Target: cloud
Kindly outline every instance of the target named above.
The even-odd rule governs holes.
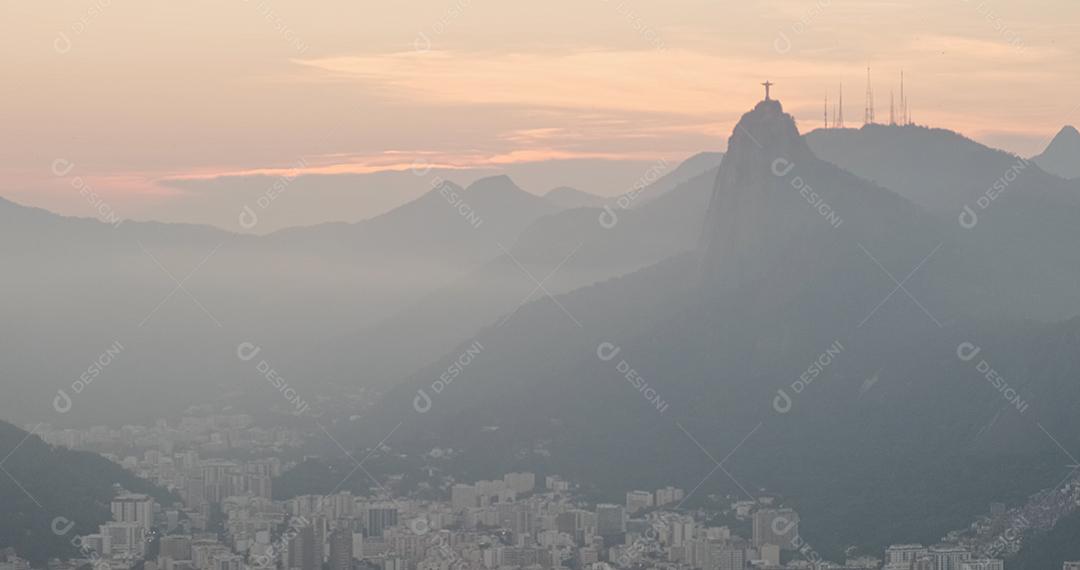
[[[257,168],[204,171],[170,176],[156,181],[164,186],[187,187],[186,182],[255,177],[283,177],[292,178],[308,175],[372,174],[386,172],[400,172],[414,170],[465,170],[484,169],[524,163],[536,163],[559,160],[656,160],[660,154],[651,151],[631,152],[577,151],[546,147],[538,147],[490,154],[426,151],[410,152],[392,151],[369,155],[347,155],[337,154],[316,159],[314,164],[307,163],[285,166],[272,166]]]
[[[467,53],[438,51],[359,55],[295,60],[299,64],[335,79],[361,81],[391,91],[393,96],[429,103],[487,105],[510,105],[548,108],[698,115],[715,114],[727,105],[729,111],[744,110],[747,101],[730,96],[718,98],[717,93],[745,93],[751,102],[757,97],[764,63],[756,59],[730,57],[683,50],[652,50],[630,51],[593,50],[574,53]],[[774,61],[767,65],[771,74],[788,77],[834,73],[839,69],[832,64],[809,65],[795,61]]]

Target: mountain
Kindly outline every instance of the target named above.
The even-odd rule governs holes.
[[[933,542],[996,500],[1012,501],[1061,480],[1065,458],[1042,426],[1067,448],[1080,446],[1075,410],[1080,388],[1068,380],[1080,372],[1080,320],[1051,325],[1005,319],[991,311],[979,290],[984,259],[968,254],[944,222],[908,199],[816,157],[778,101],[767,100],[742,117],[732,135],[694,249],[637,271],[523,306],[504,327],[488,327],[390,391],[362,425],[332,427],[359,445],[373,445],[394,427],[394,449],[413,456],[435,447],[455,449],[454,471],[467,478],[524,468],[569,476],[596,490],[598,499],[617,500],[621,491],[675,484],[695,490],[691,505],[708,503],[711,493],[738,497],[777,496],[801,512],[801,535],[825,555],[838,557],[849,545],[879,549],[891,541]],[[990,366],[1011,391],[1008,401],[982,371]],[[1004,255],[992,261],[1008,266],[1016,260]]]
[[[702,172],[713,169],[718,168],[725,154],[721,152],[704,151],[693,155],[683,161],[671,174],[677,179],[686,180]]]
[[[465,189],[445,181],[417,200],[376,218],[353,224],[325,224],[255,236],[239,235],[205,226],[122,221],[118,226],[89,219],[68,218],[5,201],[0,204],[0,261],[5,267],[5,300],[0,303],[0,356],[6,364],[8,398],[0,399],[0,414],[30,422],[52,413],[52,397],[81,374],[108,348],[118,342],[125,348],[94,385],[81,394],[68,415],[55,417],[55,423],[148,420],[177,413],[189,404],[211,401],[288,411],[277,394],[234,354],[239,342],[261,345],[293,386],[313,401],[321,391],[297,364],[315,348],[384,320],[502,255],[526,225],[560,210],[548,201],[524,191],[504,176],[479,180]],[[130,415],[121,419],[108,410],[121,405]],[[251,406],[250,393],[261,394],[265,401]],[[41,409],[24,405],[39,401]]]
[[[171,191],[168,200],[149,201],[123,208],[123,213],[134,219],[149,219],[166,222],[206,223],[231,231],[263,234],[292,227],[316,225],[328,221],[354,223],[370,219],[412,201],[437,185],[438,179],[449,179],[464,185],[488,176],[506,174],[524,188],[549,188],[564,185],[586,188],[606,194],[623,190],[628,181],[636,179],[651,166],[650,161],[568,158],[470,168],[443,168],[427,163],[421,158],[411,165],[400,155],[403,163],[386,170],[360,174],[353,173],[311,174],[320,170],[308,157],[300,158],[273,174],[229,174],[212,177],[187,177],[162,179],[157,182]],[[258,216],[257,225],[251,225],[249,220],[239,220],[237,214],[247,206],[255,210]],[[272,201],[273,207],[259,208],[268,201]]]
[[[118,401],[148,418],[171,413],[212,393],[219,402],[287,414],[289,410],[233,352],[239,342],[257,343],[291,385],[312,401],[339,402],[341,389],[350,393],[395,382],[431,362],[482,327],[500,320],[518,305],[543,293],[532,279],[543,280],[545,290],[558,294],[640,269],[695,246],[716,173],[695,169],[707,166],[711,155],[703,154],[639,190],[642,196],[659,195],[651,201],[614,201],[604,207],[562,210],[546,199],[525,192],[506,176],[484,178],[464,189],[443,179],[427,194],[388,213],[359,223],[331,223],[279,231],[263,236],[237,235],[205,226],[124,221],[116,227],[95,220],[68,218],[6,202],[2,210],[0,256],[10,269],[8,281],[9,302],[0,305],[5,322],[33,323],[20,328],[0,327],[1,351],[8,360],[12,394],[47,405],[65,381],[39,382],[34,379],[75,377],[116,341],[127,348],[96,385],[84,393],[63,422],[113,420],[107,409]],[[22,406],[3,411],[30,421],[39,416]]]
[[[0,420],[0,444],[3,472],[0,478],[0,510],[4,513],[0,520],[0,548],[14,547],[19,555],[38,565],[43,565],[48,558],[76,554],[71,541],[78,535],[96,533],[100,524],[112,520],[110,501],[116,493],[116,484],[127,491],[150,494],[161,504],[170,505],[177,500],[168,493],[129,473],[119,466],[96,454],[72,451],[46,444],[38,437]],[[63,534],[54,533],[53,528],[65,528],[69,522],[75,524]]]
[[[1080,211],[1080,185],[1047,173],[1030,161],[980,144],[951,131],[915,126],[868,125],[860,129],[818,129],[805,136],[810,149],[819,157],[898,193],[943,220],[943,229],[957,241],[984,273],[976,288],[990,305],[987,310],[997,312],[1003,309],[1016,318],[1058,319],[1080,314],[1080,291],[1074,285],[1080,278],[1080,251],[1072,245],[1080,241],[1080,227],[1075,223],[1073,212]]]
[[[981,196],[990,199],[994,207],[986,215],[1011,208],[1014,202],[1035,201],[1034,206],[1043,207],[1048,203],[1073,199],[1077,194],[1075,185],[1048,174],[1025,159],[997,149],[990,148],[950,130],[911,125],[903,126],[873,124],[857,129],[817,129],[804,136],[812,151],[821,158],[897,192],[933,213],[955,220],[966,205],[978,209],[976,202]]]
[[[572,208],[539,219],[524,229],[516,240],[507,243],[502,255],[381,322],[332,341],[307,355],[297,369],[335,385],[386,387],[431,364],[484,327],[492,325],[512,326],[516,308],[547,294],[560,294],[633,272],[694,248],[700,238],[700,229],[716,177],[716,169],[701,172],[652,201],[639,205],[615,201],[603,208]],[[641,190],[642,195],[652,192],[651,186]]]
[[[415,200],[384,214],[363,222],[350,224],[334,223],[282,230],[267,236],[266,243],[271,247],[320,249],[331,248],[349,251],[353,255],[363,252],[385,256],[402,254],[409,256],[405,264],[411,264],[421,259],[431,261],[443,256],[452,256],[447,262],[472,264],[499,250],[495,243],[511,241],[526,226],[541,217],[559,211],[559,207],[520,188],[507,176],[493,176],[481,179],[464,189],[448,181],[443,181],[434,189]]]
[[[665,161],[660,161],[642,173],[641,178],[634,183],[624,194],[630,194],[640,190],[640,194],[633,200],[637,204],[643,204],[666,194],[680,185],[698,176],[704,172],[717,168],[720,164],[724,153],[714,152],[701,152],[686,159],[668,173],[669,164]],[[644,186],[648,186],[647,190],[641,191]]]
[[[1043,152],[1031,159],[1045,171],[1067,179],[1073,179],[1080,178],[1080,132],[1070,124],[1061,129]]]
[[[935,221],[914,205],[889,190],[870,184],[816,157],[777,101],[764,101],[743,117],[733,134],[707,214],[702,238],[703,270],[713,286],[745,287],[768,277],[767,271],[778,270],[791,274],[812,276],[813,267],[831,263],[831,257],[846,265],[848,259],[862,260],[866,255],[856,255],[860,245],[875,251],[887,248],[898,253],[918,243],[913,249],[923,255],[945,239]],[[780,280],[767,283],[770,289],[788,286]]]
[[[553,189],[544,194],[544,198],[564,209],[587,207],[595,208],[603,206],[606,201],[603,197],[592,194],[568,187],[563,186]]]

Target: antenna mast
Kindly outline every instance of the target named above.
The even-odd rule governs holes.
[[[840,128],[845,128],[844,118],[843,111],[843,100],[842,81],[840,82],[839,105],[838,120],[835,124]]]
[[[907,101],[904,88],[904,71],[901,69],[900,76],[900,100],[901,124],[906,125],[910,125],[910,120]]]
[[[872,124],[875,122],[874,111],[874,102],[870,71],[870,67],[868,64],[867,71],[866,108],[865,106],[864,123],[867,124]]]
[[[896,125],[895,110],[895,104],[894,95],[892,90],[890,90],[890,106],[889,123],[892,127]]]

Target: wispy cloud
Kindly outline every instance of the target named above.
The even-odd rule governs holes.
[[[655,160],[659,154],[647,151],[633,152],[578,151],[544,147],[538,147],[491,154],[462,152],[416,151],[391,151],[369,155],[345,155],[339,154],[307,160],[310,164],[253,168],[208,170],[167,176],[156,181],[166,186],[174,182],[239,177],[264,176],[283,176],[365,174],[411,170],[421,165],[425,169],[450,170],[466,170],[485,169],[525,163],[539,163],[557,160]]]
[[[392,91],[396,97],[447,104],[515,105],[569,109],[623,111],[696,115],[716,113],[727,105],[732,111],[746,106],[734,97],[717,97],[718,93],[743,93],[752,100],[757,95],[763,62],[757,59],[722,56],[684,50],[658,50],[624,51],[595,50],[575,53],[496,53],[406,52],[294,60],[299,64],[340,80],[363,81]],[[798,77],[809,74],[826,75],[840,71],[839,65],[826,63],[808,67],[804,62],[771,62],[770,72],[777,76]]]

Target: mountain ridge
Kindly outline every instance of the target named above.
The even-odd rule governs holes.
[[[467,345],[463,344],[388,393],[362,432],[381,434],[397,423],[397,449],[454,448],[471,477],[524,466],[616,488],[635,488],[675,483],[692,488],[714,467],[700,449],[719,457],[737,448],[730,475],[745,485],[709,481],[701,492],[744,494],[748,488],[783,495],[800,511],[807,539],[823,552],[840,553],[847,547],[837,536],[877,549],[892,541],[933,541],[982,510],[987,496],[1015,497],[1055,482],[1057,449],[1021,414],[994,420],[1007,404],[957,354],[957,346],[971,338],[1004,362],[998,367],[1025,395],[1043,402],[1066,401],[1075,389],[1060,385],[1061,373],[1045,371],[1027,380],[1024,367],[1052,355],[1053,367],[1071,368],[1075,343],[1040,353],[1037,333],[1006,319],[987,327],[970,319],[985,304],[977,301],[978,272],[942,222],[901,195],[816,158],[778,102],[764,102],[734,129],[697,249],[626,275],[520,307],[507,327],[488,327],[472,339],[485,347],[454,384],[434,395],[429,410],[413,410],[415,400]],[[812,388],[791,386],[825,350],[840,350],[816,375]],[[1055,432],[1070,433],[1069,416],[1050,404],[1039,414]],[[888,512],[893,528],[872,528],[858,521]],[[842,217],[833,224],[806,186]],[[777,403],[782,390],[792,401],[787,409]],[[924,488],[927,480],[940,481],[937,489]],[[621,374],[632,368],[637,384]],[[991,436],[980,436],[994,419]]]
[[[1075,179],[1080,178],[1080,132],[1073,125],[1066,125],[1059,131],[1047,146],[1042,153],[1030,159],[1048,172],[1069,179]]]

